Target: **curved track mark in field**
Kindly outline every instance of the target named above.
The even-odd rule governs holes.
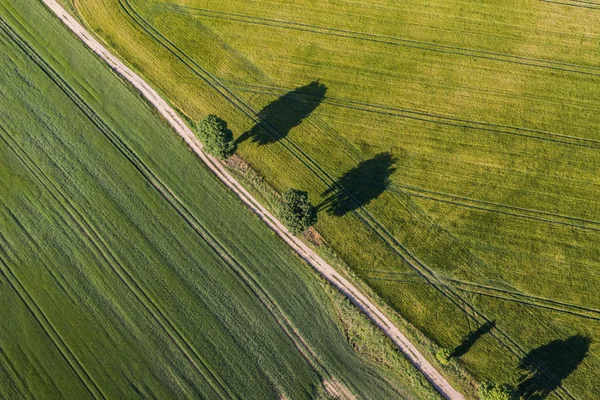
[[[396,37],[328,27],[275,19],[212,10],[173,4],[168,4],[163,7],[171,12],[177,12],[250,24],[302,31],[326,35],[412,48],[420,50],[456,55],[527,66],[592,76],[600,76],[600,68],[586,65],[508,54],[440,44]]]
[[[183,121],[154,90],[139,77],[111,54],[99,43],[88,35],[80,24],[67,14],[65,10],[54,0],[43,0],[46,5],[87,45],[112,67],[115,71],[126,79],[146,97],[157,109],[223,183],[236,193],[249,209],[257,215],[279,236],[289,245],[308,263],[312,266],[341,291],[377,325],[383,330],[409,359],[427,378],[439,392],[449,399],[464,399],[427,360],[374,304],[355,287],[289,231],[233,178],[219,161],[214,158],[203,153],[201,144]],[[132,12],[124,7],[128,6],[121,3],[127,13]],[[149,28],[142,25],[145,30]]]
[[[549,299],[539,296],[530,295],[512,290],[453,279],[447,280],[459,290],[471,293],[497,298],[502,300],[516,302],[521,304],[544,308],[555,311],[565,313],[584,318],[600,321],[600,310],[560,301]]]
[[[524,305],[547,309],[554,311],[568,314],[583,318],[600,321],[600,310],[571,303],[554,300],[539,296],[532,295],[517,291],[494,286],[486,285],[455,279],[446,279],[446,282],[462,292],[471,293],[495,298],[501,300],[514,302]],[[363,275],[364,279],[413,284],[423,283],[423,282],[411,280],[414,275],[392,270],[386,270],[372,271],[366,270],[367,273],[376,273],[380,275]]]

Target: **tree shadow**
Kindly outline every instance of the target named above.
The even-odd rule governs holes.
[[[238,144],[250,139],[259,145],[263,145],[273,143],[287,136],[291,129],[297,126],[315,110],[323,100],[328,87],[317,80],[303,86],[295,89],[286,93],[263,108],[258,115],[259,120],[250,131],[246,132],[239,137],[236,142]]]
[[[328,213],[335,216],[342,216],[349,212],[361,207],[365,205],[382,194],[390,184],[389,177],[396,169],[392,167],[396,160],[390,152],[385,152],[377,155],[371,159],[360,163],[359,165],[347,172],[321,195],[328,197],[322,203],[317,206],[317,210],[322,210],[327,209]]]
[[[523,376],[517,390],[520,395],[525,399],[532,400],[541,400],[546,398],[561,385],[562,381],[568,377],[576,369],[586,356],[591,342],[590,338],[580,335],[576,335],[563,340],[555,340],[549,343],[531,351],[520,362],[519,367],[523,372]]]
[[[471,332],[463,337],[461,342],[452,352],[450,356],[452,358],[457,358],[462,356],[468,352],[471,348],[482,336],[491,331],[495,326],[495,321],[487,321],[476,330]]]

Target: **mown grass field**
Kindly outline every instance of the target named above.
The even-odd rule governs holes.
[[[239,139],[239,153],[278,190],[294,187],[306,189],[315,203],[331,201],[331,193],[344,200],[342,206],[323,207],[317,229],[362,280],[401,314],[439,344],[452,350],[477,379],[512,383],[528,398],[545,397],[595,399],[600,390],[596,372],[600,369],[600,322],[599,208],[600,123],[600,4],[589,1],[487,0],[478,2],[427,0],[406,2],[366,0],[359,2],[325,1],[73,0],[82,18],[91,29],[135,68],[192,121],[212,111],[229,121]]]
[[[163,398],[305,398],[350,393],[361,398],[439,398],[419,373],[359,313],[329,288],[223,186],[139,96],[124,85],[100,60],[80,43],[41,3],[19,0],[0,4],[0,260],[0,399]]]

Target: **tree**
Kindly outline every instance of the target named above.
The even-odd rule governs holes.
[[[226,159],[234,153],[235,149],[235,144],[231,130],[228,129],[227,122],[223,120],[215,115],[211,114],[199,121],[196,128],[196,135],[203,143],[206,152],[220,159]]]
[[[298,235],[317,222],[317,215],[315,207],[309,201],[307,192],[294,189],[290,189],[284,192],[280,211],[280,215],[283,222],[294,235]]]
[[[450,360],[451,354],[450,350],[445,348],[440,348],[435,354],[438,361],[443,365],[448,365]]]
[[[478,393],[480,400],[511,400],[515,399],[515,394],[513,389],[507,385],[500,385],[490,382],[486,382],[481,384],[479,388]]]

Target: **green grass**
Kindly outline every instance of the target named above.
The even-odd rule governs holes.
[[[0,6],[0,298],[0,398],[269,398],[307,398],[326,393],[323,382],[335,382],[359,398],[439,398],[423,378],[373,330],[349,343],[342,324],[351,315],[365,330],[374,328],[351,307],[341,302],[319,278],[227,190],[137,94],[121,82],[100,60],[80,43],[41,3],[17,0]],[[363,355],[352,347],[373,341],[368,354]],[[385,359],[369,356],[383,352]]]
[[[459,360],[476,378],[520,384],[522,358],[533,355],[549,388],[561,383],[554,395],[594,399],[600,390],[594,372],[600,369],[600,352],[595,344],[600,338],[600,277],[597,246],[600,236],[599,180],[596,171],[600,163],[598,101],[600,94],[599,10],[596,4],[580,2],[500,1],[423,0],[408,2],[366,0],[361,2],[277,1],[118,0],[74,1],[87,25],[157,88],[191,121],[214,111],[227,120],[238,137],[254,130],[255,116],[268,114],[266,144],[247,139],[238,147],[242,157],[279,192],[294,186],[308,191],[316,204],[325,199],[322,195],[335,181],[344,182],[364,206],[338,216],[321,213],[317,228],[331,247],[376,294],[442,347],[458,348],[466,334],[493,320],[496,327],[479,338]],[[567,375],[555,366],[569,364],[561,351],[554,358],[539,358],[537,348],[580,334],[591,338],[590,348],[570,349],[574,359],[583,358]],[[394,155],[393,167],[364,162],[388,151]],[[359,193],[366,182],[390,180],[383,194],[378,186]],[[328,89],[307,93],[306,85],[317,80]],[[357,165],[368,165],[367,171],[346,175]]]

